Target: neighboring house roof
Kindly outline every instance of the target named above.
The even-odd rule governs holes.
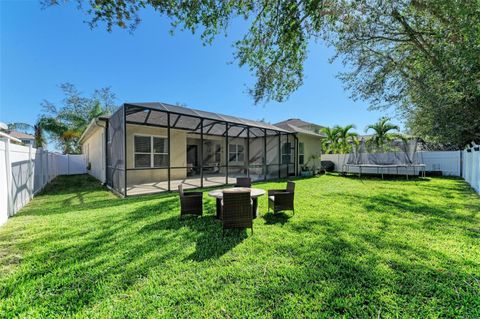
[[[9,135],[18,139],[30,140],[34,140],[35,139],[33,135],[25,133],[12,130],[12,131],[9,132]]]
[[[212,120],[223,121],[227,121],[231,123],[256,127],[272,130],[288,132],[288,131],[280,127],[269,124],[264,122],[251,120],[243,118],[216,113],[195,109],[179,106],[171,105],[166,103],[154,102],[149,103],[126,103],[126,105],[132,106],[145,107],[161,111],[165,111],[179,114],[189,116],[187,115],[199,117]]]
[[[304,121],[300,119],[290,119],[274,124],[276,126],[284,129],[290,132],[297,133],[305,134],[320,137],[324,137],[324,134],[320,133],[317,133],[323,126],[317,124]]]
[[[20,143],[22,142],[18,139],[4,132],[1,132],[0,130],[0,137],[3,137],[11,140],[18,143]]]

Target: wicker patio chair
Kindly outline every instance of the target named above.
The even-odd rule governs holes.
[[[239,191],[225,190],[223,192],[222,209],[221,213],[223,226],[222,233],[222,238],[224,235],[225,229],[236,228],[251,228],[252,234],[253,234],[252,204],[251,194],[249,190]]]
[[[233,186],[238,187],[245,187],[250,188],[251,186],[251,178],[247,177],[237,177],[236,180],[236,184]]]
[[[184,192],[182,183],[178,187],[180,202],[180,216],[187,215],[196,215],[201,216],[203,213],[203,192]]]
[[[294,198],[295,182],[288,181],[286,189],[278,189],[268,190],[268,212],[271,208],[274,213],[281,211],[290,210],[295,214],[294,203]]]

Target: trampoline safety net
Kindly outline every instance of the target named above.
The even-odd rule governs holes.
[[[352,144],[352,151],[350,152],[344,167],[348,173],[353,173],[352,168],[356,168],[358,173],[371,173],[384,174],[395,174],[407,175],[415,175],[423,170],[423,177],[425,174],[425,166],[421,157],[421,153],[417,152],[418,140],[414,138],[406,138],[402,139],[398,138],[393,140],[379,141],[373,139],[367,140],[363,139],[357,144]]]
[[[368,140],[362,139],[359,144],[352,147],[352,151],[348,157],[347,164],[360,165],[378,165],[382,166],[389,165],[412,165],[421,164],[418,157],[417,148],[417,139],[399,140],[394,140],[386,142],[377,143],[373,140]]]

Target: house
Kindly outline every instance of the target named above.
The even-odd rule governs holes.
[[[319,131],[324,127],[317,124],[304,121],[300,119],[290,119],[274,124],[274,125],[296,135],[298,139],[298,166],[302,168],[303,164],[311,167],[315,162],[317,162],[321,154],[321,139],[325,136]],[[321,163],[316,163],[318,165]]]
[[[181,182],[185,188],[208,187],[235,183],[236,177],[249,176],[253,181],[283,178],[299,175],[299,168],[311,154],[320,154],[320,141],[321,135],[307,128],[292,129],[289,125],[273,125],[257,121],[162,103],[125,103],[109,117],[99,117],[92,121],[80,138],[90,174],[104,183],[114,191],[124,196],[175,190]]]
[[[32,145],[32,147],[36,147],[35,142],[35,138],[33,135],[17,131],[13,130],[10,130],[8,134],[13,137],[19,140],[24,144],[28,146],[28,145]]]

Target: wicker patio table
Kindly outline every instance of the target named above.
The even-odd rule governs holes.
[[[229,188],[213,190],[208,193],[208,196],[216,198],[216,216],[219,220],[220,219],[221,213],[221,203],[223,196],[223,191],[227,189],[230,190],[236,190],[241,191],[250,190],[251,194],[252,202],[252,217],[255,218],[257,217],[258,213],[257,214],[258,208],[258,197],[262,196],[266,194],[266,191],[261,189],[251,188],[239,187],[235,187],[233,188]]]

